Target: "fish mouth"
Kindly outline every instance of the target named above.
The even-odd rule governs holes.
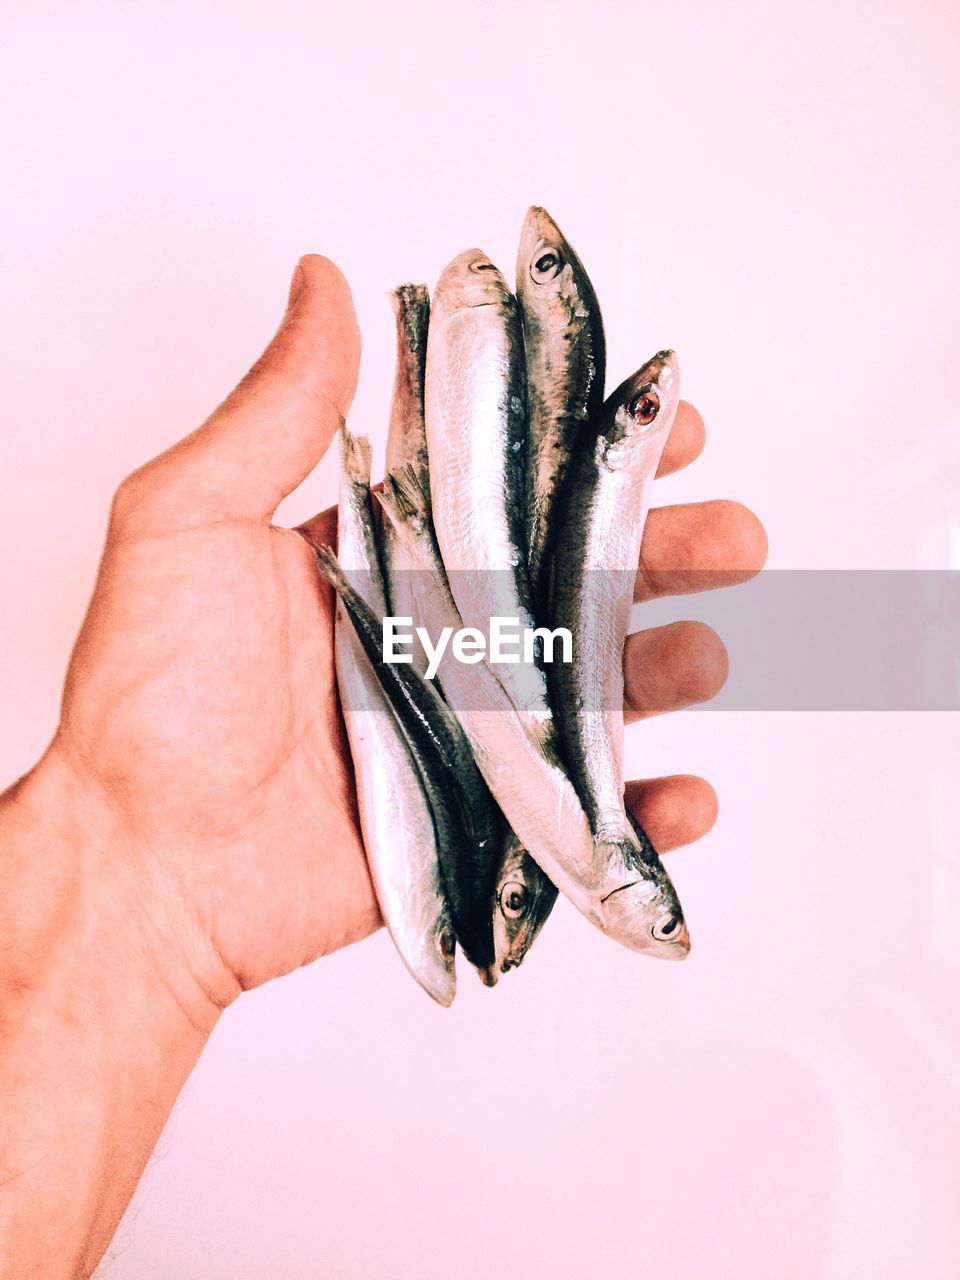
[[[638,372],[636,379],[641,382],[647,381],[656,382],[663,386],[673,382],[677,376],[677,360],[675,352],[671,349],[663,349],[655,354]]]
[[[521,946],[505,956],[499,966],[499,972],[503,974],[520,967],[534,938],[528,937]]]
[[[435,977],[431,980],[415,975],[421,986],[434,1001],[443,1007],[448,1008],[452,1005],[456,992],[456,984],[455,975],[451,973],[443,977]]]
[[[434,292],[434,304],[452,311],[469,308],[474,308],[502,303],[509,291],[504,277],[487,255],[479,248],[471,248],[458,255],[446,266],[441,274]]]
[[[601,928],[612,938],[631,949],[665,959],[683,959],[690,951],[690,940],[686,925],[678,911],[672,913],[662,902],[652,903],[647,895],[634,895],[629,892],[647,884],[641,879],[619,886],[600,901]],[[669,923],[668,931],[657,934],[665,915]]]
[[[525,939],[520,946],[516,946],[516,939],[509,939],[499,919],[495,922],[494,931],[494,946],[495,956],[491,968],[500,974],[505,974],[518,967],[522,962],[530,943]]]
[[[561,231],[549,213],[542,206],[531,206],[526,213],[521,231],[521,253],[524,249],[531,250],[538,240],[543,239],[559,242],[563,240]]]
[[[539,279],[534,273],[534,263],[544,254],[557,255],[561,267],[574,257],[560,229],[546,210],[539,206],[532,206],[526,214],[521,231],[516,267],[517,289],[524,293],[530,288],[532,275],[534,284],[542,285],[560,277],[559,270],[550,277]]]
[[[601,899],[601,905],[606,903],[617,894],[625,892],[641,882],[640,880],[635,880],[612,891]]]

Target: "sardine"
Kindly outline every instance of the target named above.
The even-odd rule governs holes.
[[[605,343],[599,304],[584,266],[549,214],[543,208],[531,207],[523,223],[517,262],[517,295],[521,310],[525,358],[528,413],[526,456],[526,519],[528,560],[537,624],[548,623],[547,606],[555,508],[578,432],[583,431],[602,403],[605,368]],[[553,908],[558,892],[529,855],[524,865],[527,935],[521,958]],[[516,937],[517,931],[504,926],[497,937]],[[510,868],[503,866],[501,880]]]
[[[678,958],[678,944],[663,935],[664,911],[658,870],[625,866],[621,857],[611,858],[609,865],[598,865],[591,827],[577,793],[558,756],[534,742],[520,713],[487,661],[467,665],[456,660],[448,646],[441,660],[440,676],[447,699],[468,737],[477,764],[509,825],[547,876],[595,926],[631,949],[668,958]],[[445,627],[458,628],[462,622],[442,569],[440,553],[415,475],[402,471],[386,481],[379,500],[415,556],[420,613],[433,637]]]
[[[397,348],[395,377],[386,447],[386,470],[390,471],[404,465],[412,466],[424,480],[428,476],[427,447],[424,419],[424,380],[430,305],[427,285],[404,284],[395,289],[391,295],[396,321]],[[414,666],[422,673],[426,672],[427,658],[415,631],[421,620],[416,614],[410,564],[403,545],[388,520],[383,520],[381,542],[390,615],[411,618],[414,630],[411,650]]]
[[[526,504],[529,571],[539,622],[545,622],[544,610],[557,494],[561,491],[576,436],[596,414],[602,404],[605,367],[605,342],[599,305],[592,284],[580,260],[548,213],[542,208],[532,206],[523,222],[517,264],[517,296],[521,307],[528,405]]]
[[[341,702],[354,769],[361,830],[376,894],[386,927],[411,974],[437,1002],[449,1006],[455,995],[454,934],[441,882],[435,825],[416,764],[372,668],[340,603],[335,617],[335,659]],[[384,608],[384,595],[370,500],[370,442],[349,434],[344,427],[341,436],[341,469],[338,510],[338,539],[341,562],[374,611]]]
[[[518,305],[495,265],[479,250],[468,250],[452,261],[442,273],[434,293],[426,359],[425,412],[433,517],[442,557],[462,623],[486,633],[492,617],[516,618],[521,631],[534,631],[532,599],[527,567],[524,495],[526,409],[522,338]],[[496,672],[535,740],[548,744],[556,738],[545,675],[539,663],[501,664]]]
[[[652,936],[671,945],[678,958],[689,950],[689,939],[677,895],[648,838],[638,836],[624,806],[623,753],[623,651],[628,632],[641,540],[657,466],[676,413],[679,395],[678,369],[673,353],[664,350],[623,383],[606,402],[592,432],[575,447],[558,525],[552,588],[552,625],[567,627],[572,634],[574,663],[553,663],[550,675],[566,762],[587,814],[595,843],[597,867],[621,866],[626,876],[632,869],[650,885],[659,910]],[[605,903],[610,915],[630,915],[633,907],[618,893]]]
[[[492,907],[499,849],[499,816],[457,719],[435,689],[411,665],[384,662],[382,644],[382,618],[350,584],[329,547],[316,550],[320,570],[334,586],[365,653],[373,667],[418,764],[437,828],[440,871],[456,937],[469,961],[476,967],[487,986],[496,984],[498,972],[495,962]]]
[[[387,473],[407,465],[418,477],[423,494],[429,494],[429,469],[424,419],[424,377],[430,298],[427,287],[408,284],[398,287],[392,294],[397,324],[397,361],[386,454]],[[520,964],[558,894],[508,828],[502,843],[493,911],[495,967],[503,973]],[[411,558],[389,519],[384,518],[380,534],[391,610],[394,615],[411,618],[413,626],[412,655],[414,668],[425,674],[428,660],[415,629],[423,623],[417,607]]]
[[[550,912],[557,896],[557,891],[503,820],[506,830],[501,842],[495,892],[492,905],[495,967],[501,974],[519,965]],[[419,607],[415,565],[404,540],[397,533],[392,521],[384,515],[382,540],[385,545],[388,531],[396,562],[403,564],[402,588],[409,593],[404,596],[404,613],[413,618],[415,627],[424,624]],[[417,476],[419,492],[425,504],[429,504],[428,469],[425,461],[421,464],[415,461],[407,467],[408,474]],[[443,566],[438,559],[432,576],[444,583],[443,589],[449,593],[449,586]],[[417,660],[416,647],[413,654],[413,666],[424,674],[427,670],[426,657],[421,644],[422,663]],[[389,472],[386,484],[391,487],[394,473]],[[510,894],[503,892],[509,882]],[[442,683],[435,679],[442,692]]]

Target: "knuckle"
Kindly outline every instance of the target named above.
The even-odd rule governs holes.
[[[110,525],[112,529],[122,531],[128,527],[133,519],[145,509],[158,492],[159,482],[155,461],[151,461],[134,470],[121,481],[114,492],[110,510]]]

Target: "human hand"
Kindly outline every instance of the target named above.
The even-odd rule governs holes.
[[[60,726],[44,766],[64,769],[106,809],[122,834],[111,854],[137,889],[131,910],[147,913],[151,934],[178,951],[201,990],[219,1008],[238,993],[368,934],[379,921],[357,825],[351,769],[337,703],[333,656],[333,598],[317,573],[311,544],[335,539],[335,510],[326,511],[296,531],[271,524],[277,505],[315,466],[349,408],[356,385],[360,342],[349,289],[334,265],[310,255],[297,268],[284,321],[267,351],[228,399],[198,431],[131,475],[117,490],[99,579],[69,667]],[[705,585],[710,571],[722,570],[724,582],[744,580],[761,567],[765,538],[756,517],[734,503],[718,502],[653,510],[646,525],[637,598]],[[627,719],[656,714],[714,696],[726,676],[726,654],[717,636],[701,624],[683,622],[631,635],[625,654]],[[629,784],[626,797],[658,849],[669,850],[699,837],[713,824],[717,803],[709,783],[686,776]],[[703,425],[695,409],[682,404],[658,474],[688,465],[703,448]]]

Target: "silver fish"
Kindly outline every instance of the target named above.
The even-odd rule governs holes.
[[[462,623],[486,633],[492,617],[516,618],[522,631],[534,628],[530,582],[527,574],[524,509],[525,385],[519,309],[501,274],[480,249],[461,253],[442,273],[434,293],[426,361],[425,410],[433,517],[442,558]],[[525,722],[532,737],[548,745],[556,736],[544,672],[536,662],[500,665],[497,674]]]
[[[424,377],[430,302],[427,286],[407,284],[395,289],[392,296],[397,324],[397,361],[386,454],[387,474],[407,465],[418,477],[424,494],[429,494],[429,468],[424,418]],[[495,968],[504,973],[520,963],[558,894],[509,829],[504,839],[493,907],[493,931],[495,950]],[[415,629],[423,623],[417,605],[411,557],[389,519],[383,519],[381,539],[391,613],[411,618],[414,631],[411,649],[414,668],[424,675],[428,666],[426,655]]]
[[[335,623],[335,659],[341,702],[354,769],[361,830],[376,894],[387,929],[412,976],[438,1002],[448,1007],[455,997],[454,934],[442,887],[434,821],[415,761],[349,619],[338,601]],[[341,472],[338,508],[338,543],[341,563],[358,591],[381,617],[386,608],[370,500],[370,444],[343,429],[341,436]]]
[[[657,909],[651,935],[681,958],[689,949],[689,938],[677,896],[650,842],[629,820],[623,799],[623,652],[629,625],[642,536],[655,472],[677,410],[680,380],[674,353],[664,350],[623,383],[606,402],[590,437],[582,438],[574,452],[558,526],[552,590],[552,623],[572,631],[574,662],[552,664],[551,682],[567,765],[587,813],[596,846],[596,865],[609,868],[619,864],[626,876],[632,868],[648,887],[649,906]],[[634,908],[618,893],[605,903],[609,913],[629,916]]]
[[[404,284],[395,289],[391,296],[396,320],[397,342],[396,368],[386,449],[386,470],[390,471],[405,465],[412,466],[425,480],[428,475],[427,448],[424,418],[424,380],[430,305],[427,285]],[[427,658],[415,629],[422,623],[416,613],[410,562],[404,547],[389,521],[384,520],[381,532],[381,543],[390,613],[395,616],[411,618],[414,631],[411,649],[414,667],[423,674],[427,667]]]
[[[526,518],[529,571],[538,625],[546,623],[555,507],[565,479],[573,442],[602,404],[605,367],[605,343],[599,304],[587,273],[568,241],[545,209],[534,206],[529,209],[522,226],[517,264],[517,295],[521,310],[526,370],[528,421],[526,456]],[[524,932],[504,920],[498,936],[507,939],[526,936],[520,959],[542,926],[556,901],[557,891],[530,856],[523,866]],[[502,874],[507,876],[515,860],[508,849]],[[520,962],[506,955],[504,968]]]
[[[521,307],[527,383],[528,417],[526,496],[529,571],[540,622],[547,591],[545,579],[550,561],[554,511],[576,436],[601,407],[605,367],[605,342],[599,305],[592,284],[580,260],[549,214],[542,208],[532,206],[523,222],[517,264],[517,296]]]
[[[494,971],[506,972],[519,965],[550,912],[557,897],[557,891],[507,826],[501,846],[493,905]],[[419,609],[415,561],[404,539],[399,536],[390,519],[384,518],[382,542],[386,546],[388,531],[395,563],[404,565],[399,580],[403,593],[403,612],[414,619],[414,627],[425,625]],[[424,505],[424,522],[428,521],[429,488],[428,469],[425,461],[415,460],[388,473],[386,487],[392,490],[397,483],[397,475],[404,472],[416,477],[419,493]],[[443,591],[450,593],[444,569],[438,558],[432,575],[444,584]],[[412,666],[423,674],[426,670],[426,656],[421,645],[422,663],[414,649]]]
[[[463,951],[488,987],[496,984],[492,907],[499,849],[498,812],[473,758],[472,751],[459,722],[433,686],[409,665],[385,662],[382,649],[382,619],[352,586],[329,547],[319,546],[316,553],[320,570],[334,586],[364,651],[378,677],[418,767],[435,824],[440,872],[454,932]]]
[[[487,661],[468,665],[458,661],[447,647],[441,660],[440,676],[447,699],[468,737],[477,764],[501,810],[519,840],[550,879],[594,925],[633,950],[671,958],[677,956],[677,945],[653,932],[663,913],[657,883],[616,857],[606,866],[597,866],[596,849],[587,816],[569,776],[555,754],[541,748],[528,731],[526,723]],[[417,480],[408,470],[388,478],[378,498],[400,534],[405,538],[417,563],[418,606],[431,635],[439,635],[444,626],[456,630],[462,623],[443,573],[440,553]],[[501,964],[506,955],[502,942],[497,956]]]

